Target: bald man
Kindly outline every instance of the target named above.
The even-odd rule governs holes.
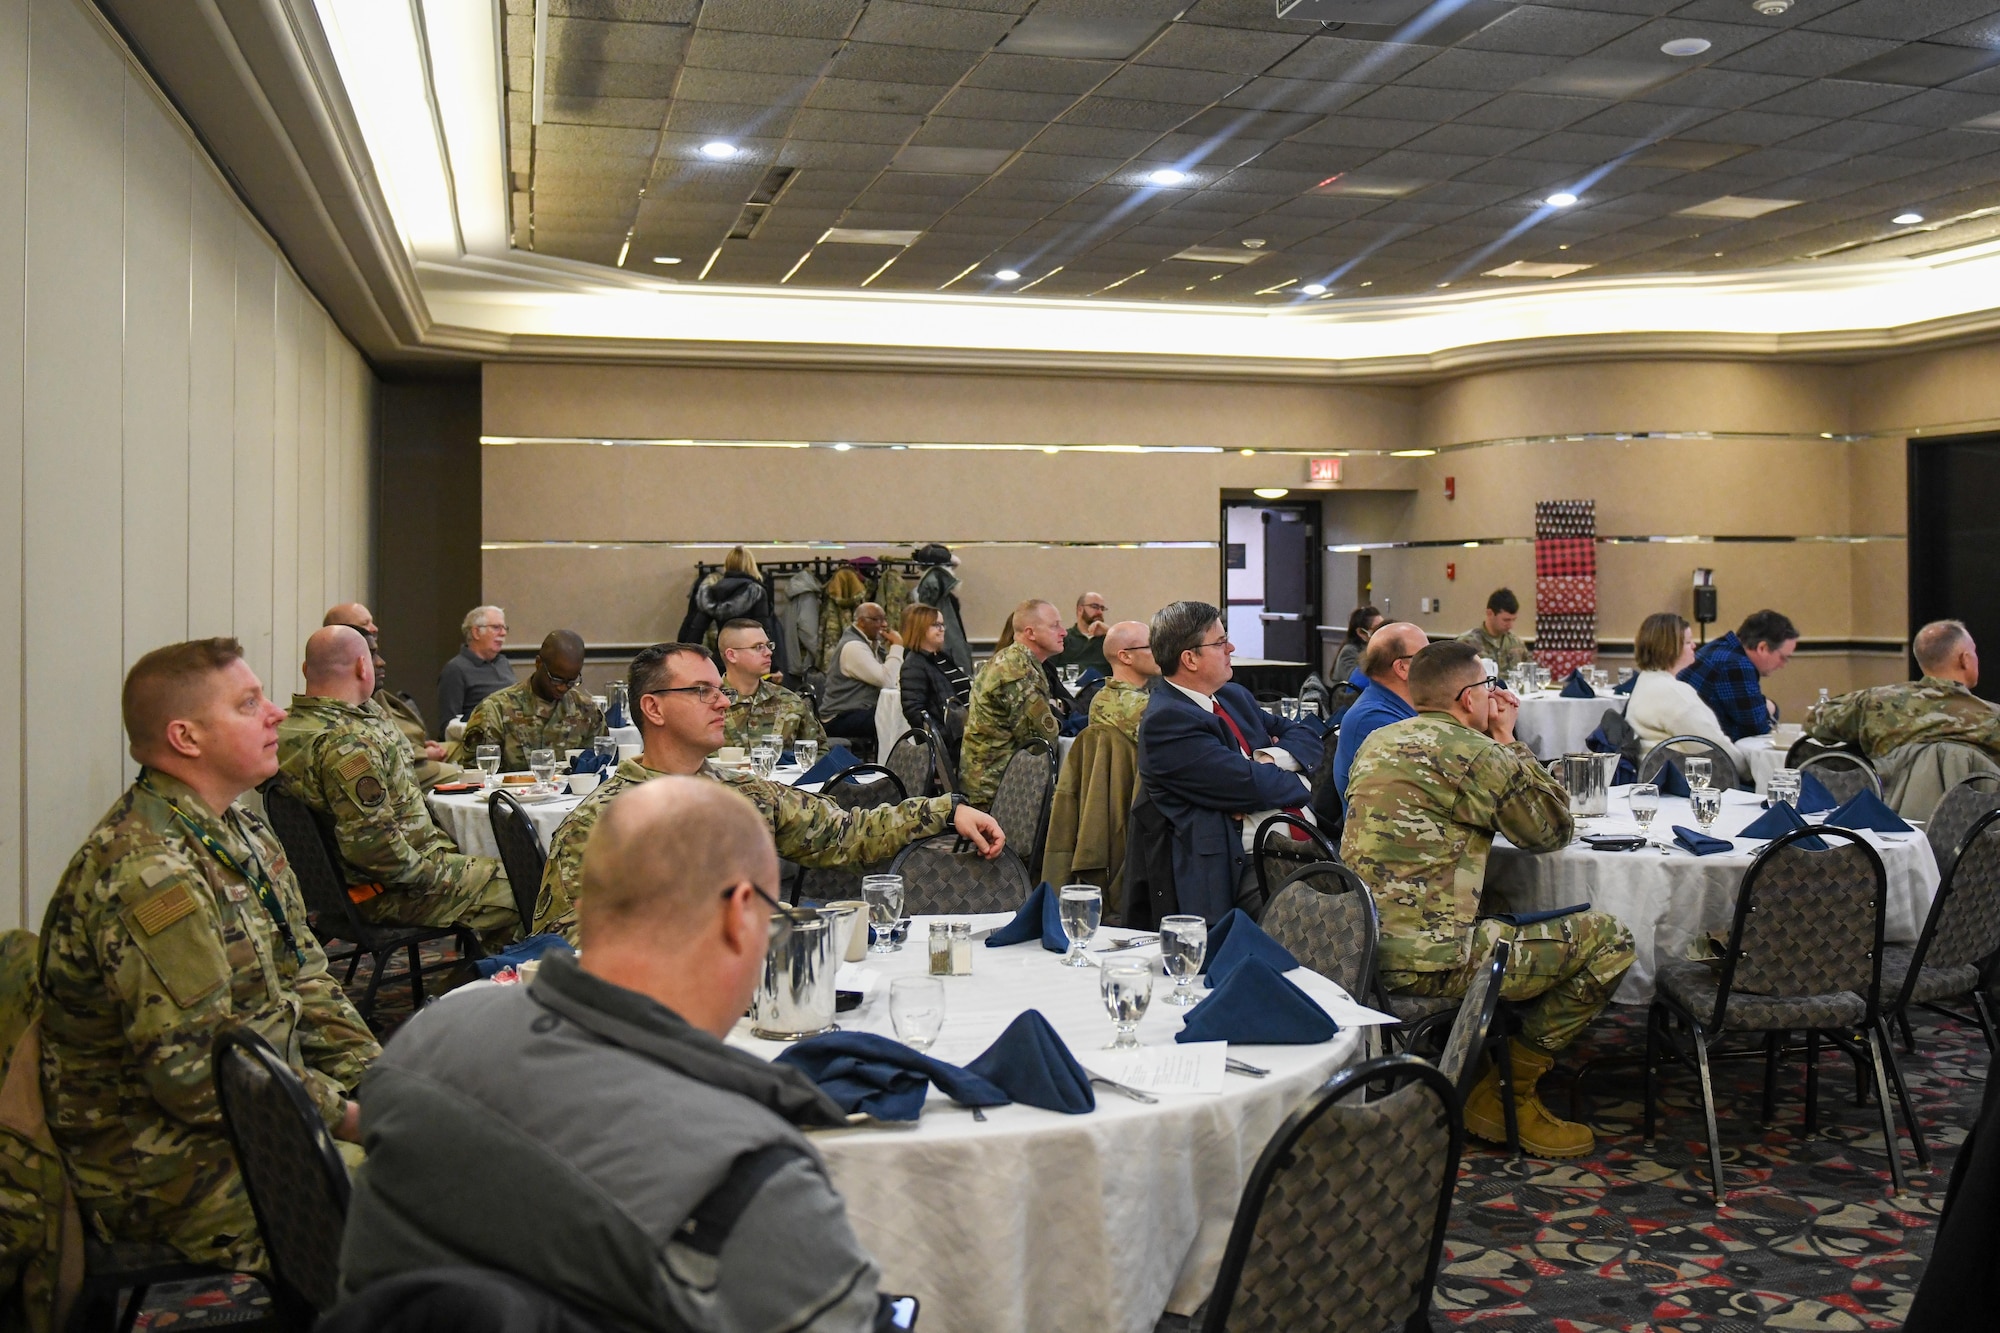
[[[446,745],[429,738],[424,718],[409,695],[390,691],[386,683],[387,664],[380,650],[378,628],[368,607],[355,601],[330,607],[322,621],[324,626],[343,625],[356,629],[370,642],[377,684],[369,705],[399,732],[410,747],[408,757],[419,786],[427,792],[440,783],[457,780],[463,773],[461,766],[448,760]]]
[[[605,717],[588,693],[579,689],[585,661],[585,646],[581,637],[569,630],[557,630],[547,635],[538,652],[535,667],[528,679],[491,694],[473,709],[460,742],[460,756],[475,756],[480,745],[499,745],[501,753],[501,771],[527,771],[529,751],[540,748],[552,749],[559,764],[566,762],[566,750],[589,750],[595,737],[606,733]]]
[[[87,837],[55,890],[41,928],[41,1084],[47,1119],[88,1226],[111,1241],[169,1245],[190,1261],[249,1271],[267,1267],[264,1247],[216,1107],[210,1059],[213,1038],[224,1025],[242,1024],[266,1038],[298,1076],[317,1114],[338,1137],[357,1138],[357,1110],[347,1096],[380,1048],[331,976],[282,846],[264,823],[236,801],[277,771],[277,728],[285,713],[267,698],[234,639],[215,638],[156,648],[132,666],[123,690],[122,719],[141,774]],[[11,1219],[0,1236],[21,1239]]]
[[[872,745],[876,736],[874,714],[881,690],[899,684],[904,649],[899,634],[889,627],[883,607],[873,602],[864,602],[857,606],[853,623],[839,636],[828,668],[820,710],[826,735]]]
[[[1090,702],[1089,720],[1092,725],[1108,725],[1120,731],[1136,744],[1140,722],[1149,699],[1148,690],[1161,673],[1151,653],[1148,625],[1144,622],[1128,621],[1114,624],[1102,635],[1101,646],[1110,677]]]
[[[1110,646],[1106,639],[1109,624],[1107,606],[1102,594],[1087,590],[1078,597],[1075,607],[1075,623],[1066,631],[1063,649],[1051,660],[1057,668],[1075,666],[1082,670],[1095,670],[1104,675],[1110,675]]]
[[[876,1265],[860,1244],[804,1130],[843,1125],[841,1110],[799,1072],[723,1044],[754,995],[771,941],[789,929],[789,912],[778,903],[778,855],[757,807],[725,785],[697,777],[664,776],[623,791],[603,813],[585,854],[581,957],[550,955],[529,985],[468,993],[406,1027],[361,1094],[369,1160],[357,1171],[340,1262],[345,1292],[413,1270],[475,1261],[534,1281],[608,1327],[855,1333],[885,1327]]]
[[[429,815],[398,736],[367,706],[375,687],[371,652],[364,635],[344,625],[318,629],[307,642],[304,666],[306,693],[293,696],[291,713],[278,729],[278,758],[290,791],[333,824],[349,895],[366,918],[386,924],[472,927],[488,947],[500,947],[519,937],[522,925],[506,878],[497,859],[462,854]]]
[[[1013,641],[1002,646],[974,678],[961,750],[960,781],[966,800],[982,808],[990,804],[1008,761],[1036,738],[1054,748],[1060,730],[1043,664],[1060,651],[1065,637],[1058,610],[1046,600],[1030,598],[1017,605],[1011,617]]]
[[[1430,642],[1421,627],[1404,621],[1379,626],[1371,635],[1364,648],[1358,668],[1370,683],[1342,718],[1332,769],[1334,788],[1344,803],[1349,771],[1364,739],[1382,726],[1417,716],[1408,681],[1411,660]]]

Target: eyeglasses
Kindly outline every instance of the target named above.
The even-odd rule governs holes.
[[[484,630],[505,632],[508,627],[505,622],[489,622],[475,627],[476,630]]]
[[[1488,677],[1472,682],[1458,691],[1454,697],[1454,702],[1462,702],[1466,692],[1475,688],[1486,687],[1489,691],[1503,688],[1504,682],[1494,677]]]
[[[1138,652],[1142,651],[1151,652],[1150,644],[1145,645],[1137,645],[1124,649],[1118,651],[1122,652]]]
[[[1220,647],[1234,647],[1226,635],[1217,641],[1201,643],[1189,651],[1200,651]]]
[[[788,938],[794,926],[814,919],[811,915],[781,902],[752,880],[750,886],[755,894],[769,905],[776,914],[770,922],[769,945],[776,946]],[[721,892],[721,898],[726,901],[733,897],[739,885],[732,885]]]
[[[642,698],[646,695],[684,694],[694,696],[699,702],[707,704],[719,697],[724,697],[724,693],[720,685],[703,682],[694,685],[679,687],[666,687],[642,692]]]
[[[774,651],[774,644],[767,640],[758,642],[739,645],[735,649],[725,651],[736,651],[754,653],[768,653]]]
[[[579,684],[582,678],[581,670],[576,675],[567,677],[558,674],[546,665],[538,663],[544,675],[551,684],[567,688],[572,688]]]

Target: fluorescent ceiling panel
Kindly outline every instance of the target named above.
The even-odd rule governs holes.
[[[1797,200],[1771,199],[1727,195],[1678,210],[1676,215],[1738,219],[1753,219],[1781,209],[1791,207],[1801,202]]]
[[[1626,160],[1626,165],[1685,170],[1703,170],[1753,150],[1749,144],[1711,143],[1689,140],[1670,140],[1642,149]]]
[[[1019,22],[995,48],[1004,53],[1070,58],[1125,59],[1136,53],[1167,25],[1152,18],[1095,18],[1031,15]]]
[[[1397,198],[1405,197],[1423,189],[1433,182],[1403,178],[1374,176],[1358,173],[1342,173],[1323,182],[1307,193],[1316,195]]]
[[[1481,276],[1504,278],[1528,278],[1549,279],[1562,278],[1594,266],[1587,263],[1542,263],[1519,261],[1486,272]]]
[[[1391,25],[1404,23],[1424,10],[1430,0],[1277,0],[1275,17],[1307,21]]]
[[[1610,99],[1624,99],[1668,82],[1686,71],[1688,66],[1606,58],[1586,58],[1573,61],[1562,68],[1519,84],[1517,92],[1555,94]]]
[[[1243,265],[1251,263],[1262,257],[1262,252],[1241,248],[1194,246],[1182,250],[1169,258],[1177,260],[1235,265]]]
[[[906,247],[912,244],[924,234],[921,229],[907,230],[835,227],[827,230],[820,238],[820,243]]]
[[[1831,77],[1854,81],[1932,87],[1966,77],[2000,62],[2000,50],[1924,42],[1912,42],[1842,71]]]

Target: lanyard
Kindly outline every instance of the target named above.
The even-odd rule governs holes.
[[[301,966],[305,965],[306,958],[296,939],[271,882],[258,859],[252,853],[251,864],[256,869],[245,867],[209,833],[198,825],[172,800],[161,796],[189,833],[222,865],[249,883],[266,911],[273,920],[283,940]]]

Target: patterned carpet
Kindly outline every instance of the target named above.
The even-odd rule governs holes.
[[[1952,1161],[1983,1095],[1988,1055],[1977,1029],[1939,1019],[1916,1023],[1917,1053],[1898,1052],[1933,1153],[1933,1171],[1919,1174],[1901,1133],[1911,1192],[1892,1200],[1877,1111],[1854,1105],[1851,1065],[1843,1054],[1822,1054],[1819,1131],[1802,1139],[1803,1064],[1795,1060],[1781,1070],[1776,1124],[1759,1126],[1762,1060],[1723,1062],[1715,1075],[1729,1197],[1719,1212],[1710,1201],[1699,1097],[1693,1076],[1671,1068],[1663,1073],[1660,1136],[1650,1150],[1640,1138],[1641,1086],[1638,1068],[1616,1067],[1588,1079],[1581,1110],[1600,1133],[1597,1155],[1564,1163],[1525,1161],[1473,1144],[1462,1165],[1431,1326],[1485,1333],[1739,1332],[1751,1329],[1859,1330],[1900,1328],[1923,1268]],[[227,1289],[202,1283],[156,1292],[138,1327],[187,1333],[255,1321],[269,1310],[259,1286],[239,1279]],[[1600,1056],[1643,1052],[1644,1009],[1614,1008],[1564,1060],[1569,1067]],[[407,988],[390,981],[379,1014],[388,1029],[407,1017]],[[1554,1109],[1562,1115],[1567,1086],[1561,1068],[1544,1081]],[[1169,1317],[1160,1333],[1180,1333],[1186,1322]]]

